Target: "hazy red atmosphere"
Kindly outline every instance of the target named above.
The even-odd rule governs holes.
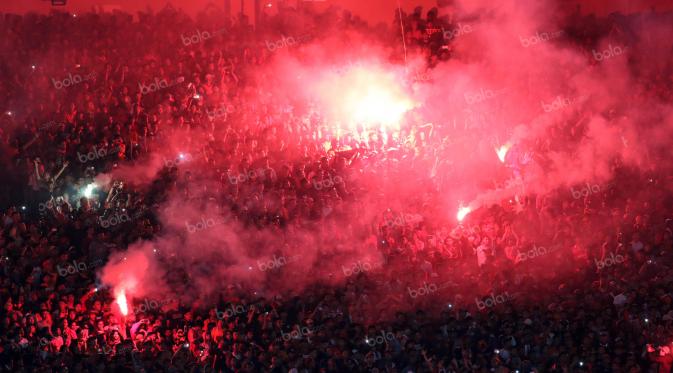
[[[49,1],[2,3],[0,12],[0,159],[5,178],[0,188],[0,278],[3,283],[0,370],[14,371],[417,372],[671,372],[673,364],[673,158],[673,12],[668,2],[431,0],[427,1],[189,1]]]
[[[121,10],[134,14],[138,11],[145,11],[149,8],[158,11],[169,3],[193,16],[209,7],[224,9],[228,4],[234,17],[241,9],[241,3],[245,13],[254,19],[255,5],[255,0],[219,0],[215,1],[209,0],[173,1],[169,2],[162,0],[69,0],[59,9],[64,9],[74,13],[91,11],[93,9]],[[279,7],[286,6],[296,7],[300,5],[321,11],[333,7],[350,11],[355,15],[373,24],[381,22],[390,23],[392,15],[397,11],[398,2],[394,0],[369,0],[365,1],[351,0],[261,0],[260,4],[268,14],[276,14]],[[605,1],[601,0],[569,1],[558,1],[564,9],[573,10],[577,4],[581,5],[583,14],[595,13],[603,16],[613,12],[631,13],[653,9],[659,11],[665,11],[673,9],[673,4],[667,0],[643,0],[639,1],[625,0]],[[49,12],[54,9],[50,2],[46,0],[7,0],[0,3],[0,12],[16,13],[35,12]],[[417,6],[422,6],[428,9],[437,5],[437,0],[399,0],[400,6],[406,11],[410,11]],[[452,3],[467,3],[464,1]]]

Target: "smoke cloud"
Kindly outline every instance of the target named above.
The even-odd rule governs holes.
[[[617,166],[644,171],[663,171],[672,169],[666,148],[671,141],[673,119],[669,97],[640,83],[668,68],[673,33],[667,25],[645,22],[605,34],[589,51],[572,42],[571,27],[557,16],[555,2],[530,1],[493,4],[490,0],[458,2],[451,58],[429,69],[423,56],[411,48],[406,66],[397,52],[369,35],[331,29],[309,40],[273,51],[273,63],[253,69],[254,88],[239,100],[238,114],[229,117],[226,124],[261,136],[252,139],[218,128],[177,134],[146,161],[114,171],[110,179],[131,179],[141,185],[154,181],[168,165],[173,179],[165,184],[166,201],[158,208],[162,231],[152,241],[133,244],[125,253],[115,256],[101,274],[102,282],[127,289],[135,299],[154,293],[181,297],[185,300],[207,300],[231,287],[250,296],[295,295],[310,287],[339,285],[348,281],[355,272],[366,272],[390,290],[365,292],[372,310],[409,308],[407,285],[426,274],[408,272],[408,263],[386,262],[377,242],[377,223],[385,222],[388,229],[397,229],[396,221],[416,219],[410,226],[424,227],[424,231],[456,226],[456,212],[461,204],[477,210],[508,200],[519,201],[526,195],[570,195],[572,187],[589,183],[603,186],[615,181]],[[288,221],[286,194],[272,187],[317,153],[329,157],[341,172],[332,175],[313,164],[305,169],[309,185],[285,185],[303,190],[290,205],[306,219]],[[376,125],[352,107],[361,98],[369,110],[380,103],[365,100],[372,85],[385,92],[387,125]],[[403,138],[405,147],[360,160],[351,144],[385,142]],[[411,251],[413,262],[423,268],[426,257]],[[467,288],[458,280],[441,285],[448,289]],[[508,143],[511,147],[501,162],[497,149]],[[526,232],[528,241],[537,241],[535,228]],[[458,291],[461,299],[480,288]],[[589,244],[597,239],[589,236],[577,238]],[[351,124],[353,117],[372,126]],[[639,199],[638,190],[632,188],[630,198]],[[405,241],[394,243],[400,247],[413,245]],[[190,155],[177,164],[181,154]]]

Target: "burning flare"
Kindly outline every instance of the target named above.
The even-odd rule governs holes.
[[[463,221],[463,219],[473,210],[469,207],[467,207],[461,206],[458,210],[457,217],[458,221]]]
[[[126,291],[122,289],[117,293],[116,298],[116,302],[123,316],[127,316],[128,314],[128,307],[127,300],[125,292]]]
[[[410,110],[413,106],[410,100],[404,97],[401,93],[395,92],[395,87],[391,87],[387,86],[385,81],[373,81],[371,85],[363,92],[359,92],[350,96],[347,102],[348,113],[350,113],[353,121],[357,123],[366,123],[370,124],[379,123],[389,126],[391,125],[397,127],[405,113]]]
[[[95,183],[89,183],[85,188],[83,192],[83,195],[87,198],[91,198],[93,191],[97,186]]]
[[[334,121],[339,121],[347,132],[354,132],[361,125],[368,130],[381,128],[385,132],[398,132],[406,113],[419,105],[411,97],[401,83],[396,72],[374,64],[370,64],[351,69],[346,74],[328,74],[315,85],[321,104],[327,108]]]
[[[503,145],[500,147],[495,149],[495,150],[500,161],[503,163],[505,162],[506,156],[508,152],[511,147],[511,144],[507,143],[508,144]]]

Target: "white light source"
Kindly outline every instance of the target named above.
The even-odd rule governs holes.
[[[496,152],[499,159],[502,163],[504,163],[506,159],[506,156],[511,146],[512,145],[508,143],[504,145],[503,145],[500,147],[495,149]]]
[[[83,194],[86,198],[91,198],[93,191],[97,186],[95,183],[89,183],[85,188]]]
[[[463,219],[473,210],[469,207],[463,207],[461,206],[458,211],[457,216],[457,220],[459,221],[463,221]]]

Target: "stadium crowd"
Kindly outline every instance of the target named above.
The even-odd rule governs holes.
[[[339,288],[312,287],[296,298],[244,298],[233,288],[225,289],[217,303],[205,308],[172,299],[145,299],[123,320],[111,310],[112,297],[108,289],[97,287],[96,272],[111,254],[140,239],[150,239],[162,229],[153,211],[175,180],[181,156],[169,160],[148,193],[120,180],[106,190],[86,190],[96,176],[146,158],[170,138],[184,133],[186,144],[204,144],[192,161],[208,165],[220,183],[215,193],[244,225],[285,227],[329,220],[347,203],[357,203],[359,170],[365,161],[369,170],[386,170],[395,178],[395,167],[388,167],[384,149],[400,147],[393,156],[400,172],[420,163],[432,168],[435,154],[415,149],[438,149],[445,139],[414,131],[402,134],[398,140],[374,134],[366,141],[347,138],[326,148],[315,140],[316,122],[269,100],[262,109],[244,98],[255,93],[253,70],[271,57],[268,29],[255,31],[244,22],[220,24],[217,16],[204,13],[196,21],[168,7],[157,14],[141,14],[137,22],[128,14],[3,15],[1,49],[3,53],[0,106],[7,108],[1,130],[3,174],[0,249],[3,312],[0,330],[0,369],[15,372],[44,371],[94,371],[339,372],[346,371],[389,372],[670,372],[673,361],[673,221],[670,215],[672,181],[666,174],[643,175],[615,165],[621,180],[591,193],[560,191],[554,196],[526,196],[475,212],[456,228],[426,223],[422,216],[429,206],[422,201],[411,211],[387,211],[365,230],[363,244],[378,246],[386,264],[366,263]],[[410,44],[426,50],[431,63],[450,57],[451,38],[467,29],[439,17],[435,8],[424,17],[420,9],[403,18]],[[608,20],[588,18],[569,26],[567,36],[587,46],[604,31]],[[377,307],[395,311],[371,316],[369,295],[383,288],[388,296]],[[598,246],[574,239],[590,224],[604,243]],[[409,276],[388,284],[387,266],[409,268]],[[311,25],[287,31],[287,35],[320,36]],[[365,28],[356,18],[336,17],[342,28]],[[670,81],[656,80],[653,92],[671,92]],[[190,198],[189,184],[176,184]],[[647,185],[634,195],[634,185]],[[315,25],[329,20],[315,16]],[[438,192],[429,187],[430,201]],[[348,144],[351,150],[334,151]]]

